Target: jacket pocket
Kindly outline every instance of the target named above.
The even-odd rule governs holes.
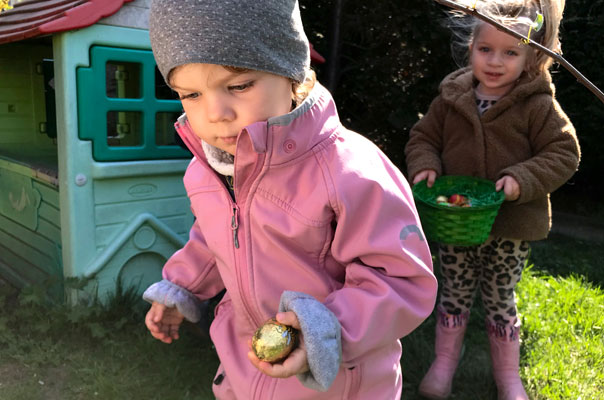
[[[231,298],[223,298],[215,308],[214,311],[214,318],[210,326],[210,338],[215,345],[218,339],[219,341],[223,333],[221,327],[233,312],[232,307]]]
[[[210,336],[213,342],[216,346],[216,342],[224,333],[221,327],[226,321],[232,313],[232,307],[230,298],[223,298],[215,308],[214,311],[214,319],[210,327]],[[216,399],[223,400],[237,399],[226,374],[222,363],[221,363],[213,380],[212,389]]]
[[[214,311],[214,321],[218,322],[224,320],[226,315],[232,312],[232,302],[228,294],[225,294],[221,301],[215,306]]]
[[[232,389],[231,385],[227,377],[222,364],[220,364],[216,374],[213,381],[212,389],[215,397],[219,400],[235,400],[236,398],[235,394]]]

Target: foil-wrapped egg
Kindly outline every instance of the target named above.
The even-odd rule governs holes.
[[[440,195],[436,197],[436,203],[439,204],[443,204],[448,203],[448,199],[447,197],[443,195]]]
[[[297,346],[298,340],[298,331],[290,326],[279,323],[276,319],[271,318],[258,328],[252,339],[252,348],[254,352],[259,359],[267,362],[274,363],[285,359],[290,352]]]

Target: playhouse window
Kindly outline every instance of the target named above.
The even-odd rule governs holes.
[[[78,129],[80,139],[93,141],[92,151],[94,159],[98,161],[126,161],[177,158],[190,158],[191,154],[180,146],[173,124],[182,111],[180,102],[158,74],[152,52],[148,50],[120,48],[101,46],[91,46],[89,66],[78,67],[77,74],[78,109]]]
[[[178,99],[178,95],[166,84],[162,75],[157,67],[155,67],[155,97],[158,99],[169,100],[173,100]]]
[[[181,114],[177,112],[157,112],[156,115],[155,125],[156,131],[156,145],[162,146],[179,145],[180,141],[177,133],[174,127],[174,123]]]
[[[140,98],[141,96],[140,73],[141,67],[139,63],[122,62],[114,61],[106,62],[106,92],[108,97],[113,98]]]
[[[137,146],[141,145],[141,126],[142,112],[116,111],[109,111],[107,114],[107,144],[110,146]]]
[[[174,124],[182,112],[157,112],[155,119],[155,138],[157,146],[170,146],[175,145],[184,146],[174,127]],[[173,100],[178,99],[178,95],[165,83],[164,79],[156,65],[154,74],[155,80],[155,97],[160,100]]]

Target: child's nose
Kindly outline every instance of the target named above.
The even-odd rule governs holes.
[[[206,103],[206,114],[209,121],[214,123],[232,120],[233,116],[233,111],[229,104],[222,96],[218,95],[208,95],[205,97]]]
[[[493,65],[501,65],[502,61],[502,59],[501,55],[493,51],[488,59],[488,62]]]

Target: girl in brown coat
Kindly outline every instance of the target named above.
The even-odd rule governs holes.
[[[465,175],[493,179],[497,191],[504,190],[506,200],[500,210],[488,239],[482,245],[466,247],[439,245],[439,256],[443,279],[437,309],[436,358],[420,385],[419,392],[426,397],[442,400],[450,395],[453,376],[459,360],[464,335],[475,291],[479,287],[486,314],[486,324],[490,342],[494,376],[498,389],[499,399],[528,399],[519,376],[519,320],[515,303],[514,289],[520,278],[529,253],[528,241],[544,239],[552,226],[549,194],[569,179],[577,169],[580,152],[574,128],[556,100],[549,70],[553,60],[511,36],[482,21],[474,20],[468,44],[469,66],[447,76],[440,85],[440,93],[433,101],[426,115],[413,127],[405,150],[409,176],[414,184],[426,179],[429,187],[440,175]],[[475,2],[478,11],[527,36],[532,40],[554,50],[559,50],[558,29],[565,0],[487,0]],[[537,23],[539,14],[543,16],[543,24]]]

